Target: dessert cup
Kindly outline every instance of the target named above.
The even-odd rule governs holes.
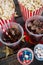
[[[19,62],[23,65],[27,65],[31,64],[32,60],[33,62],[34,56],[34,55],[32,50],[28,48],[23,48],[19,50],[17,54],[17,58]]]
[[[40,20],[40,18],[43,22],[43,16],[40,16],[36,15],[32,17],[31,17],[28,19],[27,20],[25,24],[25,27],[28,34],[30,38],[30,43],[34,44],[38,43],[42,40],[43,42],[42,37],[43,39],[43,34],[35,34],[29,31],[27,27],[28,23],[33,20]]]
[[[10,22],[8,29],[11,28],[15,28],[19,29],[19,30],[21,33],[21,38],[17,41],[13,43],[9,43],[5,42],[2,40],[3,30],[1,28],[0,33],[0,42],[1,42],[6,45],[9,46],[15,46],[19,44],[23,37],[24,32],[22,26],[21,25],[14,22]],[[4,30],[8,30],[5,28],[5,24],[3,27],[6,29]]]

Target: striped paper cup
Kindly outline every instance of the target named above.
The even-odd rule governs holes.
[[[0,18],[0,29],[3,29],[3,25],[7,26],[5,27],[8,28],[8,26],[10,23],[11,22],[15,22],[14,15],[13,13],[12,16],[9,20],[5,20]]]
[[[31,11],[26,8],[25,9],[25,5],[24,7],[21,3],[19,3],[20,7],[23,17],[23,18],[25,21],[30,17],[34,15],[40,15],[40,13],[43,9],[43,6],[40,8],[34,11]]]

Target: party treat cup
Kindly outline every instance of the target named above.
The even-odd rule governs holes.
[[[7,29],[5,26],[6,25],[3,25],[3,29],[0,30],[0,41],[4,44],[8,46],[15,46],[19,44],[23,37],[24,32],[22,27],[21,26],[21,25],[14,22],[10,22]],[[8,34],[6,31],[7,30],[11,28],[17,28],[21,33],[21,37],[15,42],[14,43],[6,42],[2,40],[3,34],[3,32],[6,32]],[[5,31],[3,31],[4,29]]]
[[[43,61],[43,44],[37,44],[34,48],[34,52],[35,58],[39,61]]]
[[[28,32],[30,39],[30,43],[35,44],[40,42],[41,39],[43,42],[42,37],[43,39],[43,33],[41,34],[34,33],[28,29],[28,26],[29,22],[33,21],[34,20],[41,20],[43,23],[43,16],[40,16],[36,15],[32,17],[31,17],[26,21],[25,26],[27,32]],[[36,25],[36,27],[37,27],[37,26]]]
[[[15,5],[13,1],[14,0],[4,0],[6,1],[2,0],[4,1],[1,0],[0,3],[0,23],[3,27],[3,23],[5,26],[5,24],[13,21],[14,20],[15,12],[16,14],[15,9]],[[7,4],[7,2],[8,2],[8,3]],[[5,7],[5,5],[6,5],[6,6]]]
[[[17,58],[19,62],[23,65],[27,65],[31,64],[32,60],[33,62],[34,56],[33,51],[29,48],[23,48],[19,50],[17,54]]]
[[[20,8],[23,18],[26,21],[29,18],[35,15],[40,15],[40,12],[43,10],[43,5],[40,6],[37,4],[37,2],[35,3],[34,2],[32,3],[32,2],[26,2],[29,1],[29,0],[24,0],[24,1],[23,0],[18,0]],[[34,1],[34,0],[30,0],[30,1]],[[31,8],[31,6],[34,6]],[[41,3],[40,1],[39,3]],[[37,5],[38,5],[38,6]],[[36,7],[37,6],[37,7]]]

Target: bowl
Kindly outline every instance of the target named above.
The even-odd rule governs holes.
[[[17,54],[17,58],[19,62],[23,65],[27,65],[31,64],[32,60],[33,62],[34,56],[33,51],[29,48],[23,48],[19,50]]]
[[[43,44],[37,44],[34,48],[34,52],[35,58],[39,61],[43,61]]]

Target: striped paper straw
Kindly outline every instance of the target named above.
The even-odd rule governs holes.
[[[4,25],[4,23],[0,18],[0,25],[3,32],[5,32],[6,28],[7,27],[2,26]]]

